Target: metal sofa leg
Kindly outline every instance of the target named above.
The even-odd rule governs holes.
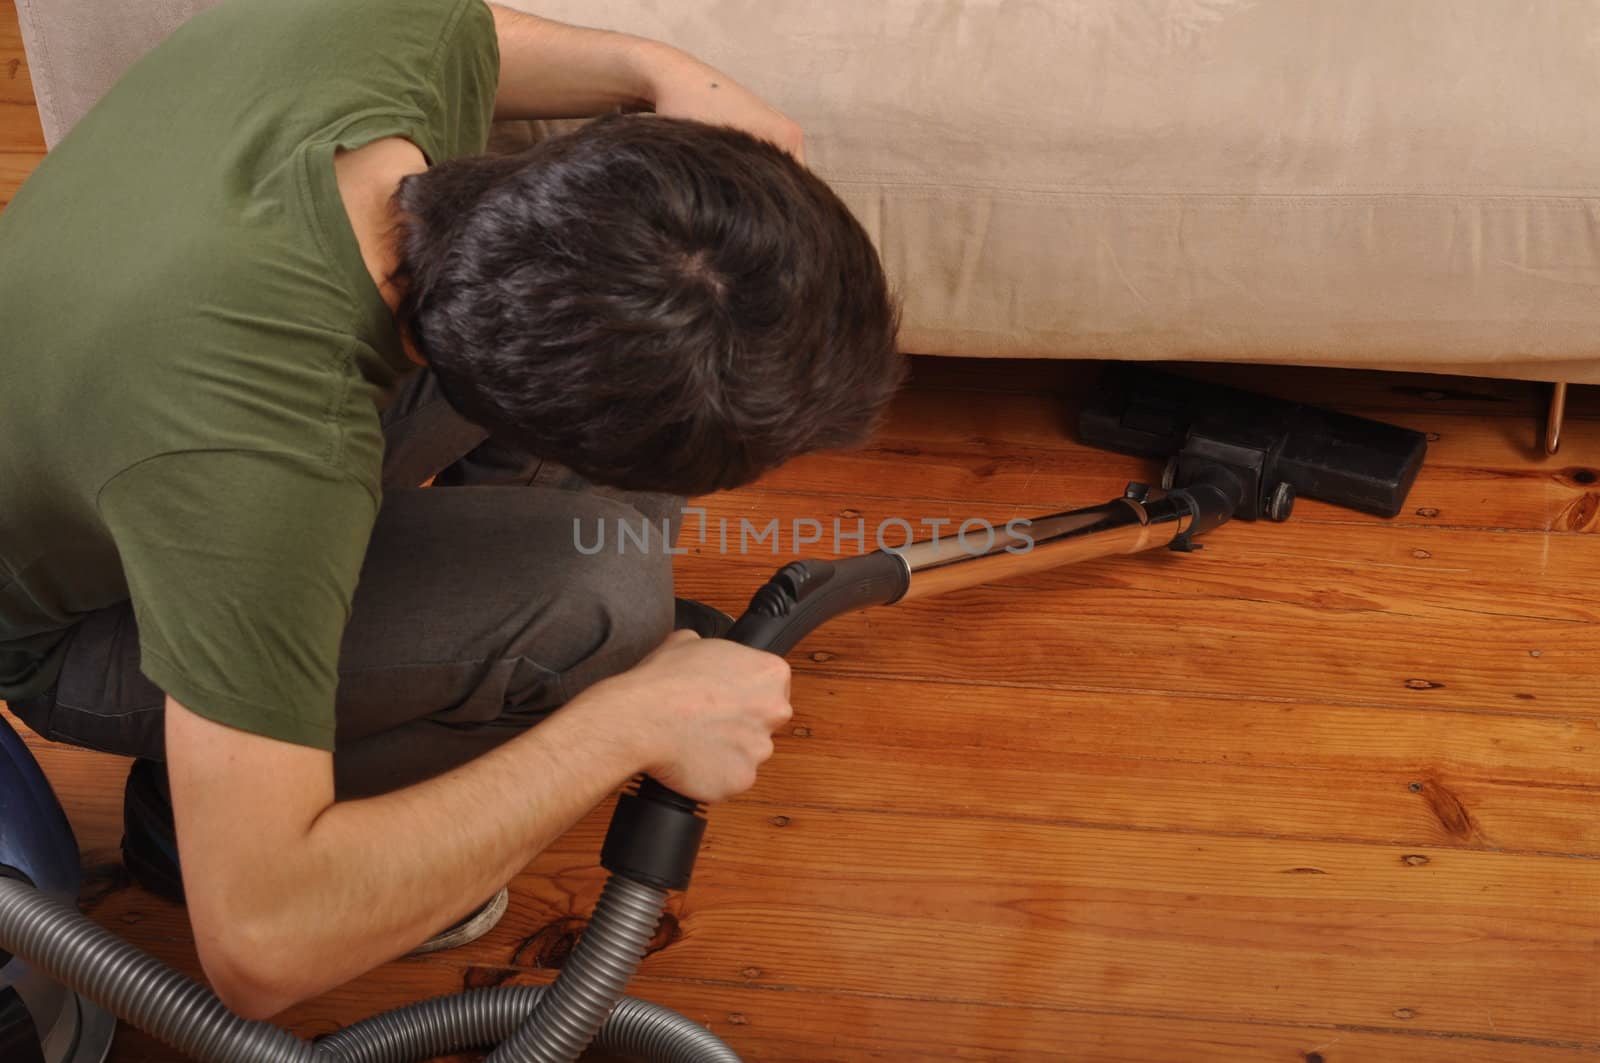
[[[1546,421],[1544,444],[1546,453],[1553,454],[1558,451],[1565,412],[1568,384],[1564,382],[1556,382],[1553,386]]]

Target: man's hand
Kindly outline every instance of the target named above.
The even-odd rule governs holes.
[[[783,658],[720,639],[701,640],[692,632],[678,631],[634,669],[600,683],[571,706],[572,711],[588,711],[615,721],[639,743],[638,754],[648,775],[674,790],[701,801],[721,801],[740,794],[754,785],[757,768],[773,754],[772,733],[790,720],[789,667]],[[592,693],[595,704],[586,710],[583,703]]]
[[[653,109],[658,114],[736,128],[768,141],[804,161],[803,135],[797,124],[719,71],[668,45],[633,36],[572,26],[491,4],[502,57],[495,104],[496,119],[586,118],[617,110]]]
[[[799,125],[749,91],[714,69],[682,53],[674,52],[662,57],[652,78],[655,114],[695,120],[710,124],[733,127],[774,144],[804,163],[804,133]]]

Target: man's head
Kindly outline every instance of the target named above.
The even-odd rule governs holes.
[[[743,484],[801,452],[855,445],[865,438],[903,374],[895,343],[897,316],[876,254],[864,231],[826,184],[780,150],[738,131],[675,119],[611,117],[512,156],[457,159],[403,180],[395,198],[403,221],[400,276],[407,282],[399,317],[457,411],[500,437],[613,486],[693,494]]]

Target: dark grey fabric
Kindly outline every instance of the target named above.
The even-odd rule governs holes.
[[[596,488],[562,467],[528,458],[459,417],[442,399],[431,374],[424,369],[403,382],[385,412],[384,500],[373,530],[341,649],[335,763],[338,792],[345,797],[385,792],[449,770],[518,734],[601,678],[628,669],[664,638],[673,625],[669,546],[675,538],[683,500],[675,496]],[[130,756],[163,759],[163,694],[138,670],[139,638],[131,605],[125,603],[85,617],[71,636],[63,671],[53,694],[11,708],[46,738]],[[608,527],[607,549],[586,553],[576,546],[575,521],[582,521],[586,546],[594,541],[596,520]],[[647,551],[615,533],[619,520],[650,534]]]

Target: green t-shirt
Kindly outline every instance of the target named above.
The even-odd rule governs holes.
[[[384,394],[409,368],[391,317],[367,271],[335,183],[333,153],[396,134],[414,142],[432,163],[485,149],[500,61],[492,17],[483,0],[233,0],[197,16],[136,65],[46,158],[0,217],[0,699],[33,696],[49,688],[59,672],[66,630],[88,612],[131,599],[140,629],[143,671],[158,687],[205,717],[281,740],[332,749],[338,649],[379,500],[382,441],[378,413]]]

